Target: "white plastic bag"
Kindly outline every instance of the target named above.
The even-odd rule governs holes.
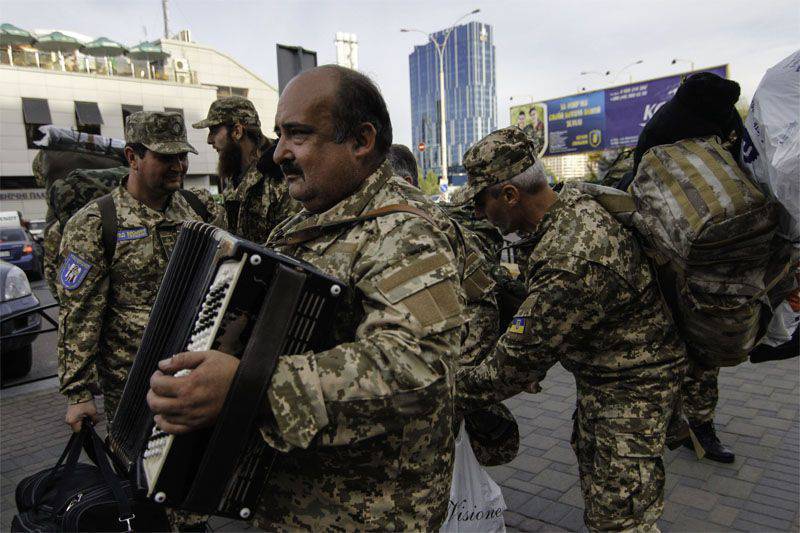
[[[781,231],[784,237],[796,244],[800,242],[800,49],[766,71],[753,97],[745,124],[746,134],[742,144],[742,159],[745,167],[759,186],[782,205],[785,210],[781,217]]]
[[[440,530],[447,533],[466,532],[505,532],[503,513],[507,508],[500,488],[478,462],[471,447],[463,422],[455,443],[455,453],[453,473],[447,517]]]
[[[775,347],[790,341],[795,331],[800,323],[800,313],[793,310],[788,301],[783,301],[775,310],[771,321],[764,337],[762,338],[761,343]]]

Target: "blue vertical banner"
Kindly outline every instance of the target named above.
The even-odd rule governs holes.
[[[511,124],[519,125],[524,122],[523,114],[534,107],[544,109],[545,125],[542,129],[547,132],[545,144],[540,151],[543,155],[559,155],[635,146],[644,126],[660,107],[672,98],[685,77],[698,72],[710,72],[727,79],[727,64],[683,74],[644,81],[535,103],[511,107]]]

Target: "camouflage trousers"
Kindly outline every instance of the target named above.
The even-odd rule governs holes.
[[[713,421],[715,410],[718,400],[718,383],[719,367],[708,368],[697,364],[690,358],[689,366],[681,389],[683,412],[690,424],[696,426],[708,421]]]
[[[575,414],[571,443],[577,457],[582,491],[585,505],[584,520],[589,531],[610,530],[652,532],[660,531],[656,524],[663,511],[665,472],[662,458],[670,409],[657,419],[629,418],[591,418],[583,415],[579,407]]]

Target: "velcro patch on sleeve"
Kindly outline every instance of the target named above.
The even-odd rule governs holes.
[[[146,227],[140,227],[136,228],[121,229],[117,233],[117,242],[121,242],[140,239],[148,236],[148,231]]]
[[[62,266],[60,272],[60,281],[63,287],[68,290],[73,290],[78,288],[84,280],[93,266],[92,264],[82,259],[74,253],[69,253]]]

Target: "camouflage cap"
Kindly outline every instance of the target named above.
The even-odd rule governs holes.
[[[244,97],[238,96],[230,96],[221,98],[213,102],[210,107],[206,118],[192,125],[196,129],[211,127],[222,124],[238,124],[260,127],[260,122],[258,114],[252,102]]]
[[[465,153],[463,159],[463,164],[468,175],[467,185],[460,190],[458,196],[458,206],[474,199],[484,188],[509,180],[526,170],[536,162],[534,141],[518,127],[508,127],[491,133],[470,147]]]
[[[187,140],[187,133],[185,128],[183,116],[176,112],[162,112],[140,111],[129,115],[125,122],[125,143],[138,143],[144,145],[147,149],[160,154],[176,154],[190,152],[197,154],[196,150]]]

